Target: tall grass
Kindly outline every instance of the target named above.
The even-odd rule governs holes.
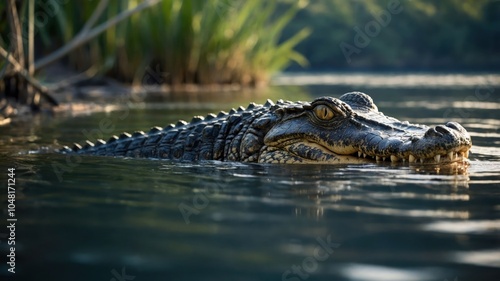
[[[186,84],[231,84],[254,85],[265,83],[271,73],[284,69],[292,60],[303,65],[307,62],[303,56],[293,50],[294,46],[306,37],[310,32],[306,27],[284,42],[280,37],[282,30],[293,18],[299,9],[303,8],[305,2],[297,2],[290,4],[277,0],[266,1],[262,0],[245,1],[241,0],[162,0],[157,6],[141,12],[113,27],[83,47],[69,54],[69,62],[80,71],[97,65],[107,74],[127,82],[148,83],[165,83],[173,85]],[[68,1],[52,23],[42,31],[42,38],[52,38],[55,30],[62,43],[69,41],[84,25],[100,1]],[[139,0],[110,1],[100,21],[102,21],[138,4]],[[153,82],[147,74],[152,71],[156,74]]]
[[[9,117],[17,112],[12,109],[20,105],[28,105],[32,110],[37,111],[43,106],[41,102],[42,98],[52,106],[57,106],[58,102],[50,94],[50,90],[38,81],[34,76],[37,68],[41,68],[63,57],[72,51],[78,53],[76,49],[110,28],[132,15],[159,3],[162,0],[144,0],[132,8],[123,10],[119,14],[114,15],[98,26],[94,25],[107,7],[109,0],[100,1],[83,27],[76,35],[72,36],[72,31],[75,24],[68,19],[74,19],[68,11],[64,12],[61,8],[65,3],[54,0],[39,1],[31,0],[24,1],[8,0],[0,3],[0,19],[7,19],[7,21],[0,21],[0,102],[0,125],[8,123]],[[53,21],[58,23],[59,28],[62,32],[60,38],[67,42],[57,50],[35,62],[35,33],[41,30],[40,36],[41,40],[50,41],[57,38],[49,35],[50,27],[47,18],[55,18]],[[38,4],[38,10],[35,14],[36,4]],[[40,28],[35,31],[35,25]]]

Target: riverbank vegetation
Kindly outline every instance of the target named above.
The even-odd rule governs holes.
[[[260,1],[226,0],[124,0],[118,1],[104,0],[71,1],[67,0],[9,0],[0,2],[0,112],[6,112],[5,98],[10,98],[38,109],[41,99],[57,105],[49,91],[61,88],[57,83],[46,83],[54,75],[45,68],[55,62],[79,75],[64,82],[99,76],[109,77],[134,85],[158,84],[171,90],[182,89],[186,85],[197,85],[201,88],[216,85],[256,86],[266,84],[273,73],[284,70],[303,70],[307,64],[309,70],[453,70],[498,70],[500,63],[499,41],[500,35],[500,1],[480,0],[451,0],[443,1],[421,0],[378,0],[356,1],[330,0],[282,0]]]
[[[179,0],[117,1],[99,0],[77,1],[55,0],[31,0],[21,1],[9,0],[0,4],[0,17],[7,19],[0,24],[2,35],[0,43],[1,69],[0,89],[4,96],[12,96],[22,103],[38,106],[38,100],[44,95],[52,104],[56,104],[45,87],[34,78],[35,72],[62,58],[67,67],[91,75],[109,76],[121,81],[134,84],[164,84],[172,86],[191,84],[206,85],[222,84],[246,86],[254,86],[266,83],[270,74],[283,69],[292,61],[302,65],[306,65],[306,60],[292,48],[309,35],[309,29],[304,27],[287,38],[281,38],[282,31],[300,9],[304,8],[307,3],[302,1],[290,3],[279,1]],[[38,58],[35,62],[35,50]]]
[[[160,82],[168,84],[232,84],[253,85],[266,82],[269,74],[282,69],[292,60],[304,65],[306,60],[292,48],[310,33],[307,28],[301,28],[286,38],[280,38],[283,29],[303,5],[298,4],[282,5],[277,15],[278,1],[184,0],[163,0],[152,8],[133,15],[122,23],[110,28],[86,46],[69,53],[69,62],[75,69],[84,70],[94,66],[100,66],[100,71],[124,81],[142,83]],[[47,45],[54,45],[53,39],[48,35],[57,30],[58,41],[64,44],[70,41],[83,27],[99,5],[99,1],[89,1],[81,2],[71,1],[65,5],[56,22],[42,30]],[[135,5],[137,1],[109,1],[103,13],[106,17],[114,15]],[[153,70],[157,77],[147,74]]]

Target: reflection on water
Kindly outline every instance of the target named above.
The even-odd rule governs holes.
[[[500,220],[487,220],[481,221],[481,220],[461,222],[451,221],[442,221],[434,222],[430,223],[423,228],[426,230],[442,232],[447,232],[460,234],[469,233],[475,233],[479,234],[484,233],[494,233],[500,231]]]
[[[436,280],[436,276],[444,276],[444,273],[434,268],[401,269],[392,268],[383,266],[360,264],[346,264],[339,267],[340,273],[350,280],[358,280],[362,281],[366,280],[377,281],[377,280],[384,281],[398,281],[402,280],[413,281]]]
[[[500,249],[492,249],[476,251],[461,252],[457,252],[452,254],[452,259],[459,263],[475,265],[480,266],[486,266],[494,268],[500,268],[500,259],[499,261],[500,253]]]
[[[475,88],[482,85],[500,86],[500,75],[491,73],[487,74],[461,74],[413,73],[409,73],[405,74],[397,73],[380,74],[374,73],[312,73],[299,73],[278,75],[273,78],[274,85],[318,85],[341,86],[351,86],[377,88],[429,88],[436,89],[441,88],[454,89]]]
[[[85,138],[104,117],[113,120],[114,130],[109,135],[125,130],[146,129],[153,125],[162,125],[208,112],[199,104],[178,110],[169,105],[144,106],[129,110],[130,118],[118,119],[123,112],[100,113],[71,119],[44,117],[29,123],[15,123],[9,128],[0,128],[0,165],[3,170],[16,166],[17,254],[17,279],[22,280],[327,280],[496,280],[500,267],[498,261],[500,240],[499,203],[500,166],[498,98],[494,95],[481,106],[472,106],[474,94],[467,90],[446,91],[378,89],[370,93],[382,112],[414,123],[439,124],[452,119],[462,123],[474,137],[469,164],[433,165],[378,163],[343,165],[266,165],[210,162],[196,163],[176,163],[160,160],[87,157],[78,160],[50,152],[52,148]],[[328,92],[338,96],[346,89],[331,87],[296,89],[302,99],[310,99]],[[461,117],[459,111],[445,117],[446,104],[459,105],[469,116]],[[226,109],[227,104],[213,102],[214,111]],[[7,263],[0,264],[0,276],[7,276]],[[7,253],[8,243],[0,243],[0,252]],[[0,199],[6,203],[6,193],[1,193]],[[438,106],[426,106],[435,102]]]

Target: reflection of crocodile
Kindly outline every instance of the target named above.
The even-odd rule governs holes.
[[[311,102],[286,102],[279,100],[276,105],[269,101],[264,105],[251,104],[245,109],[241,107],[228,113],[210,114],[205,117],[194,117],[190,123],[182,122],[162,128],[154,127],[148,133],[136,132],[131,135],[124,133],[119,136],[113,136],[106,142],[98,139],[94,144],[88,141],[83,148],[76,144],[72,149],[67,147],[62,150],[68,153],[115,156],[162,158],[187,161],[210,160],[272,163],[355,163],[373,160],[379,161],[442,162],[461,161],[468,157],[468,152],[472,145],[470,136],[462,126],[455,122],[451,122],[433,127],[412,124],[389,117],[381,113],[368,95],[358,92],[343,94],[339,99],[328,97],[322,97]]]

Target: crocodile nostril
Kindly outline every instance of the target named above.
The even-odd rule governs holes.
[[[462,133],[467,133],[467,131],[459,124],[455,122],[448,122],[447,124],[446,122],[446,127],[451,128]]]
[[[452,132],[447,127],[440,125],[439,125],[435,127],[435,130],[442,134],[452,134]]]
[[[438,132],[435,128],[431,128],[427,130],[424,136],[425,137],[441,137],[442,135],[442,133]]]

